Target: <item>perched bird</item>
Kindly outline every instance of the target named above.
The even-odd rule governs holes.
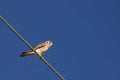
[[[38,44],[34,49],[37,53],[40,57],[41,56],[47,51],[48,51],[48,50],[52,45],[53,43],[50,41],[45,41],[45,42]],[[31,50],[27,52],[22,52],[22,54],[20,56],[22,57],[32,55],[37,55],[34,53],[35,52]]]

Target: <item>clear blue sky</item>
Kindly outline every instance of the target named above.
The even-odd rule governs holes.
[[[37,44],[46,40],[50,40],[54,43],[50,50],[43,56],[50,62],[63,76],[67,80],[120,80],[120,0],[1,0],[0,5],[0,15],[4,17],[27,41],[33,46],[37,45]],[[24,58],[18,56],[23,52],[30,49],[24,44],[0,21],[0,46],[1,50],[0,55],[0,80],[60,80],[39,58],[32,56]]]

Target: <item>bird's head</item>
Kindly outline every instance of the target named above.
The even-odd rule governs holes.
[[[46,43],[45,44],[49,47],[50,47],[54,44],[50,41],[48,40],[44,42]]]

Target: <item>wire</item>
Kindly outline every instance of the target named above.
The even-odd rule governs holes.
[[[51,70],[60,78],[62,79],[60,80],[64,80],[64,79],[61,74],[59,74],[57,70],[56,71],[54,67],[51,67],[53,66],[49,64],[51,63],[48,63],[44,57],[38,55],[37,53],[31,45],[18,33],[6,20],[1,16],[0,17],[0,18],[4,23],[5,24],[7,25],[9,29],[15,33],[17,37],[25,43],[30,49],[34,51],[37,56],[39,56],[39,57]]]

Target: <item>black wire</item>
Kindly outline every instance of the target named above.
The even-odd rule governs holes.
[[[55,71],[55,68],[50,65],[51,64],[47,62],[44,57],[41,56],[37,54],[37,53],[31,45],[18,33],[6,20],[1,16],[0,17],[0,18],[4,23],[5,24],[9,27],[8,28],[16,34],[17,37],[18,35],[18,38],[22,40],[30,49],[34,51],[37,56],[39,56],[39,57],[52,71],[60,78],[62,79],[60,80],[64,80],[64,79],[61,74],[60,75],[56,69]]]

